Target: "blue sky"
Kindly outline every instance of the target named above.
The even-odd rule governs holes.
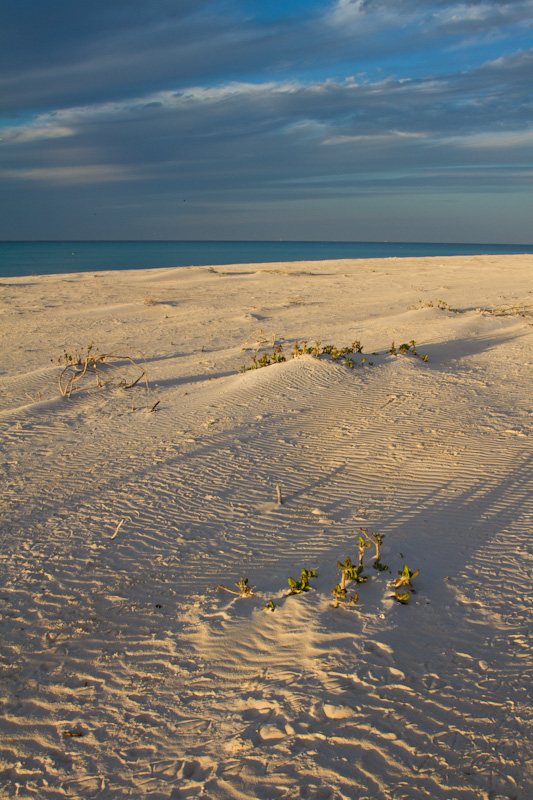
[[[300,239],[531,243],[533,239],[533,0],[438,0],[432,3],[409,0],[274,0],[94,0],[90,4],[61,0],[4,0],[0,20],[0,187],[4,210],[0,218],[0,239]]]

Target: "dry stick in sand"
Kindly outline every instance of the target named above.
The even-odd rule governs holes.
[[[514,305],[503,304],[489,308],[484,308],[482,310],[495,316],[510,316],[533,317],[533,304],[518,303]]]
[[[118,524],[113,534],[110,538],[111,540],[115,539],[118,533],[118,532],[125,520],[126,519],[122,519]]]
[[[277,501],[278,505],[281,505],[283,502],[282,494],[280,485],[277,485],[276,487],[277,497]]]

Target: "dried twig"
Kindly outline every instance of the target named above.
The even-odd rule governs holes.
[[[110,538],[111,540],[115,539],[118,533],[118,532],[125,520],[123,518],[118,524],[113,534]]]
[[[489,308],[482,309],[484,312],[489,313],[495,316],[519,316],[527,318],[533,318],[533,304],[518,303],[514,305],[508,304],[503,304]]]

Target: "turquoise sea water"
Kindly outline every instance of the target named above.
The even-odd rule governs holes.
[[[293,261],[357,258],[413,257],[493,254],[533,253],[533,245],[457,244],[369,242],[252,241],[47,241],[43,242],[0,242],[0,277],[132,269]]]

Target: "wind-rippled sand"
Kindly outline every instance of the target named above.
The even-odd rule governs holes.
[[[0,608],[1,653],[0,796],[27,798],[297,800],[530,800],[533,794],[531,605],[533,566],[533,256],[470,257],[341,261],[60,275],[1,279],[3,481]],[[68,398],[57,387],[63,349],[84,350],[92,341],[100,352],[130,353],[147,371],[150,388],[83,385]],[[356,606],[332,608],[338,560],[356,559],[360,527],[384,536],[381,557],[389,571],[372,570],[374,549],[365,551],[365,575]],[[289,357],[296,341],[344,347],[359,339],[363,347],[354,370],[324,357]],[[419,571],[408,606],[392,600],[390,584],[404,564]],[[242,374],[239,368],[281,343],[288,361]],[[288,596],[288,576],[298,578],[303,567],[318,571],[307,594]],[[243,575],[256,594],[244,599],[216,589],[221,583],[232,589]],[[428,359],[389,353],[391,345],[412,341]]]

